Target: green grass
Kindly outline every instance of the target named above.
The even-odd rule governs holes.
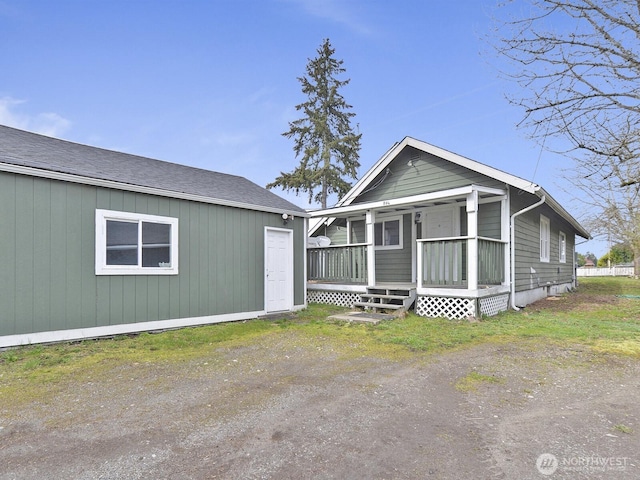
[[[481,374],[475,371],[471,371],[470,373],[463,377],[459,379],[454,385],[457,390],[463,392],[473,392],[477,391],[480,385],[488,383],[504,383],[504,379],[494,376]]]
[[[426,320],[411,314],[404,319],[383,324],[377,329],[376,336],[381,341],[402,344],[414,350],[436,352],[483,342],[508,342],[527,339],[565,343],[578,343],[587,345],[599,350],[640,356],[640,299],[631,299],[616,297],[623,294],[632,295],[640,294],[640,281],[626,278],[595,278],[582,281],[577,293],[568,294],[557,302],[567,302],[568,306],[560,310],[549,301],[549,309],[510,311],[474,323],[441,319]]]
[[[22,391],[27,396],[30,386],[51,385],[66,377],[90,377],[123,364],[142,363],[160,364],[191,361],[214,356],[222,349],[237,348],[288,336],[299,344],[319,348],[329,346],[336,356],[355,357],[369,356],[393,360],[431,354],[488,342],[552,342],[565,345],[576,344],[586,345],[595,352],[612,353],[640,357],[640,299],[619,297],[619,295],[640,295],[640,281],[626,278],[597,278],[582,280],[578,291],[556,301],[565,303],[548,302],[549,308],[534,308],[508,312],[476,322],[427,319],[410,314],[403,318],[381,323],[375,326],[326,321],[329,315],[346,309],[324,305],[311,305],[293,318],[278,320],[257,320],[229,323],[97,340],[10,349],[0,353],[0,397]]]

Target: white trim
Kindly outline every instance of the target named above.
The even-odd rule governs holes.
[[[423,288],[417,287],[417,294],[423,296],[436,296],[462,298],[481,298],[509,292],[509,286],[505,285],[493,286],[486,288],[471,290],[467,289],[445,288],[431,287]]]
[[[179,222],[178,218],[127,212],[100,209],[96,209],[95,214],[95,275],[178,275],[179,271]],[[137,244],[138,254],[138,265],[108,265],[106,256],[107,248],[107,224],[109,220],[130,222],[138,224],[138,240]],[[170,226],[170,266],[162,267],[142,267],[142,231],[140,227],[143,222],[148,223],[158,223]]]
[[[367,293],[367,285],[343,285],[339,284],[313,283],[307,283],[307,290],[328,291],[332,291],[360,293]]]
[[[0,336],[0,348],[14,346],[42,343],[59,342],[124,334],[167,329],[252,319],[265,315],[266,311],[252,311],[227,314],[153,321],[95,327],[39,332],[4,336]]]
[[[361,211],[387,209],[395,207],[408,206],[448,198],[458,197],[463,198],[477,187],[473,185],[472,185],[441,191],[415,195],[411,196],[350,205],[342,207],[335,207],[330,209],[314,211],[309,212],[312,218],[317,217],[333,217],[339,215]],[[500,191],[502,195],[505,191]]]
[[[23,166],[0,162],[0,171],[69,182],[74,183],[147,194],[165,197],[192,201],[202,203],[240,208],[262,212],[283,214],[286,213],[296,217],[308,217],[308,214],[299,210],[291,210],[266,206],[256,205],[240,202],[215,198],[175,191],[171,191],[158,188],[123,183],[115,181],[99,179]]]
[[[307,260],[308,256],[307,253],[308,245],[306,239],[306,235],[308,231],[308,227],[309,219],[305,217],[303,220],[304,226],[303,230],[303,234],[305,239],[303,242],[303,278],[302,276],[303,284],[303,306],[300,308],[307,308],[308,304],[307,297],[307,286],[308,264]],[[293,279],[294,288],[293,295],[293,300],[295,303],[295,257],[293,261],[294,266]],[[295,254],[295,243],[294,245],[294,256]],[[294,304],[294,311],[296,308]]]
[[[375,250],[403,250],[403,243],[404,215],[392,214],[386,214],[384,215],[377,215],[374,224],[374,234],[373,243]],[[381,223],[383,241],[384,243],[384,231],[385,233],[384,224],[387,222],[393,222],[397,220],[398,222],[398,226],[399,230],[398,235],[399,244],[393,244],[385,245],[387,244],[375,245],[375,226]]]
[[[521,190],[534,194],[539,190],[539,186],[531,182],[486,165],[451,152],[408,136],[401,141],[397,143],[381,157],[378,161],[354,186],[336,206],[342,206],[349,205],[368,185],[372,181],[387,168],[390,163],[400,154],[405,147],[409,146],[451,162],[495,179]]]

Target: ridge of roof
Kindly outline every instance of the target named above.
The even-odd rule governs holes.
[[[145,189],[155,189],[166,192],[168,196],[187,197],[192,200],[200,198],[205,199],[210,203],[217,203],[252,209],[265,209],[306,216],[305,210],[241,176],[223,173],[82,144],[0,125],[0,170],[2,163],[19,167],[57,174],[69,175],[98,181],[115,182],[123,189],[139,187]]]

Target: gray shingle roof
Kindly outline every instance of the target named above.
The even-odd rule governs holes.
[[[299,207],[243,177],[221,173],[70,142],[0,125],[0,162],[54,172],[101,180],[113,181],[122,184],[153,188],[183,194],[200,196],[224,204],[238,204],[271,210],[304,213],[304,210]]]

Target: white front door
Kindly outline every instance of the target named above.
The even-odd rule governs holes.
[[[265,307],[267,312],[287,311],[292,309],[293,305],[293,232],[289,230],[267,228],[265,235],[265,262],[266,266],[265,279]]]
[[[427,210],[426,214],[425,229],[423,232],[423,238],[441,238],[452,237],[456,235],[454,224],[455,210],[450,208],[437,210]]]

